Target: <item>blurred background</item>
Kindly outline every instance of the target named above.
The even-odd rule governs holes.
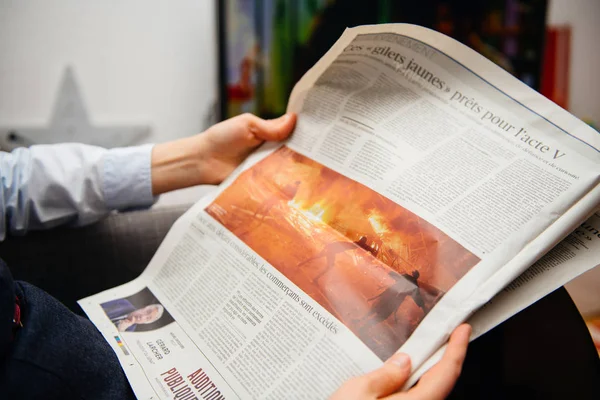
[[[600,120],[600,91],[592,89],[600,63],[596,40],[600,35],[600,2],[596,0],[464,0],[460,1],[422,0],[418,2],[383,0],[180,0],[169,2],[154,0],[111,0],[82,2],[75,0],[0,0],[0,130],[48,127],[61,117],[81,117],[81,109],[89,126],[110,128],[139,127],[131,143],[164,141],[198,132],[217,120],[247,111],[267,117],[282,114],[293,84],[333,43],[347,26],[385,22],[411,22],[441,31],[472,47],[581,118],[597,124]],[[72,138],[84,140],[87,132],[74,132]],[[82,106],[68,108],[68,99]]]
[[[98,1],[58,0],[0,0],[0,149],[9,150],[16,146],[63,141],[77,141],[109,147],[170,140],[200,132],[214,122],[244,112],[252,112],[265,117],[274,117],[284,112],[288,96],[294,84],[340,36],[345,27],[371,23],[404,22],[419,24],[445,33],[468,45],[588,123],[597,126],[600,122],[600,88],[596,76],[600,68],[599,40],[600,36],[600,1],[596,0],[445,0],[398,1],[394,0],[180,0],[167,2],[156,0],[108,0]],[[591,318],[600,314],[600,295],[594,293],[600,285],[599,268],[570,284],[569,288],[581,311]]]
[[[427,27],[446,34],[466,44],[504,68],[534,88],[540,88],[547,5],[546,0],[507,0],[482,2],[477,0],[446,1],[426,0],[417,2],[372,0],[360,1],[303,0],[297,1],[265,0],[234,0],[219,3],[219,42],[225,46],[220,65],[226,90],[220,90],[221,109],[223,116],[231,116],[245,110],[265,116],[275,116],[285,111],[286,100],[294,84],[333,44],[347,26],[396,22],[408,22]]]

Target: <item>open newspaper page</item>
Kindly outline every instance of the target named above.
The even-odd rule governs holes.
[[[137,280],[79,302],[115,350],[139,398],[325,398],[348,378],[371,370],[400,348],[410,354],[416,368],[442,345],[451,331],[584,221],[598,205],[599,140],[596,132],[477,54],[443,35],[411,25],[385,25],[349,29],[320,62],[300,80],[290,99],[289,109],[299,114],[296,130],[285,146],[267,146],[252,155],[215,193],[200,201],[175,224],[145,272]]]
[[[424,356],[439,346],[453,328],[515,278],[589,216],[598,204],[599,134],[469,49],[444,36],[413,26],[400,27],[376,26],[348,32],[315,67],[304,76],[292,93],[290,109],[301,109],[303,113],[289,147],[382,195],[381,203],[368,203],[359,210],[373,224],[378,250],[377,258],[390,268],[390,278],[383,286],[393,291],[395,272],[405,276],[416,271],[418,289],[412,301],[397,295],[394,316],[405,313],[400,327],[387,317],[379,327],[389,323],[393,335],[419,366]],[[375,300],[368,303],[374,313],[381,312],[377,318],[386,317],[383,304]],[[389,200],[405,215],[391,214],[382,202]],[[347,193],[348,201],[357,205],[362,195],[356,191]],[[424,299],[425,307],[419,307],[417,292]],[[406,320],[414,322],[402,336]]]

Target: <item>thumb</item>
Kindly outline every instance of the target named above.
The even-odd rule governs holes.
[[[391,358],[386,361],[382,367],[363,376],[368,382],[366,383],[371,393],[372,393],[378,397],[384,397],[394,393],[403,387],[411,372],[411,362],[408,355],[403,353],[396,353]]]
[[[291,134],[296,122],[296,114],[292,113],[288,113],[276,119],[268,120],[257,118],[251,125],[251,132],[258,140],[273,141],[278,141],[283,140]]]

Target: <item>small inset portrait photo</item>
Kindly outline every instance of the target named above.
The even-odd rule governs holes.
[[[173,322],[173,318],[148,288],[145,288],[137,293],[128,297],[113,300],[100,304],[107,316],[114,324],[120,332],[136,332],[149,331],[161,328]]]

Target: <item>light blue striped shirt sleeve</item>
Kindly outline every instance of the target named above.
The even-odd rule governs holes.
[[[0,152],[0,241],[4,239],[8,231],[14,234],[23,234],[30,230],[45,229],[65,224],[79,226],[95,222],[113,210],[148,207],[154,203],[151,184],[151,157],[152,145],[107,150],[99,147],[80,144],[59,144],[57,145],[39,145],[28,148],[19,148],[10,153]]]

